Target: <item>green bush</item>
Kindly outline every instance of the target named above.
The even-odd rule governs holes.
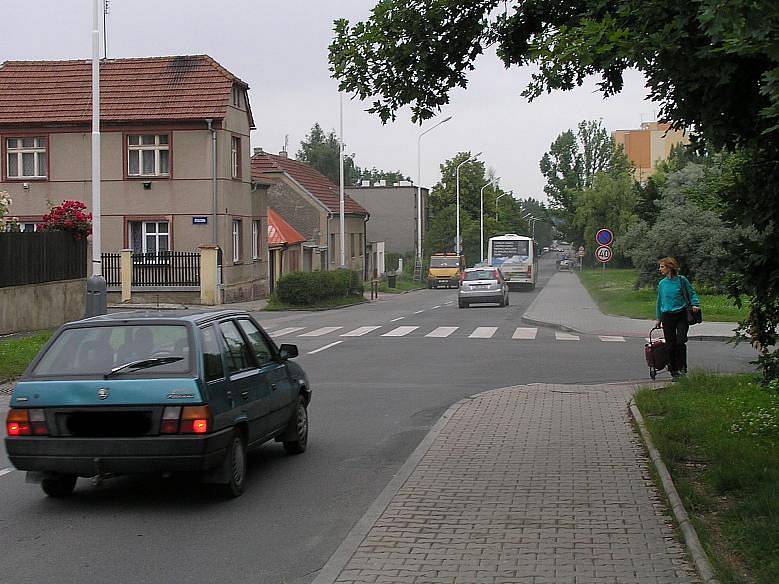
[[[333,271],[293,272],[282,276],[277,285],[276,294],[280,302],[291,305],[313,305],[327,299],[360,295],[364,292],[359,272],[343,269]]]

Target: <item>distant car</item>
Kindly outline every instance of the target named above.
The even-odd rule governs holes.
[[[6,447],[11,463],[41,485],[45,493],[54,497],[70,495],[80,477],[143,473],[192,472],[227,496],[237,497],[244,490],[247,451],[271,439],[281,442],[289,454],[304,452],[308,439],[308,408],[312,391],[304,370],[289,360],[299,354],[296,345],[277,345],[247,312],[232,310],[175,315],[155,313],[117,313],[69,323],[60,328],[32,362],[12,393],[6,424]]]
[[[550,248],[548,247],[543,247],[541,254],[542,252],[542,254],[550,252]]]
[[[558,270],[561,271],[572,271],[573,269],[573,261],[569,259],[561,259],[558,265]]]
[[[474,303],[498,303],[501,307],[509,305],[509,290],[508,285],[499,269],[492,267],[467,268],[463,275],[463,279],[458,292],[458,308],[467,308]]]

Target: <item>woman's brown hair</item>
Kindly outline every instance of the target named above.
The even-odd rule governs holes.
[[[659,260],[659,265],[665,265],[672,274],[674,276],[678,274],[679,270],[679,263],[674,258],[670,257],[665,257]]]

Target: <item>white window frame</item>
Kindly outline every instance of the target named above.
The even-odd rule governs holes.
[[[235,217],[232,221],[232,232],[233,262],[241,262],[241,237],[242,223],[241,219],[235,219]]]
[[[241,162],[240,152],[241,144],[241,138],[237,136],[232,136],[231,141],[231,157],[232,179],[241,178],[241,170],[240,166]]]
[[[126,146],[127,150],[127,173],[129,177],[168,177],[170,174],[171,158],[170,151],[170,136],[166,133],[161,134],[127,134]],[[152,151],[154,154],[154,170],[150,173],[143,173],[143,152]],[[164,173],[161,168],[162,151],[167,152],[167,169]],[[138,169],[137,173],[131,172],[131,158],[137,155]],[[144,137],[154,136],[154,144],[143,144]],[[137,138],[137,144],[131,144],[132,138]],[[161,137],[165,139],[163,143]]]
[[[252,221],[252,260],[258,260],[259,258],[260,244],[259,239],[261,231],[261,220],[256,219]]]
[[[40,179],[47,178],[47,141],[46,137],[40,136],[22,136],[16,137],[12,136],[6,138],[6,171],[8,179]],[[24,175],[24,170],[23,159],[25,154],[33,154],[33,168],[34,174],[28,175]],[[11,158],[16,157],[17,174],[11,175]],[[22,146],[22,140],[33,140],[33,146]],[[17,141],[17,146],[12,147],[10,143],[15,140]]]
[[[164,220],[131,220],[130,223],[140,223],[141,227],[141,248],[140,253],[147,254],[154,253],[157,257],[160,253],[160,240],[163,236],[167,238],[167,244],[165,252],[172,250],[171,239],[170,221]],[[156,250],[150,251],[147,242],[147,236],[152,236],[155,242]],[[133,244],[132,237],[132,232],[129,232],[130,241],[128,247],[132,248]],[[149,227],[151,225],[155,225],[153,233]],[[165,225],[165,231],[161,231],[159,227]]]

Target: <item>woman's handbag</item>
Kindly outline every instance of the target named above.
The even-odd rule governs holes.
[[[690,300],[687,290],[686,279],[683,279],[680,283],[682,295],[686,303],[686,311],[687,321],[689,325],[698,324],[702,322],[702,312],[700,308],[696,311],[692,310],[692,306]]]

